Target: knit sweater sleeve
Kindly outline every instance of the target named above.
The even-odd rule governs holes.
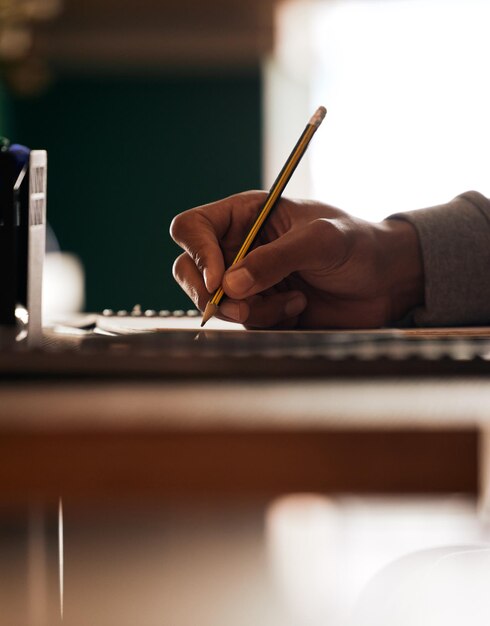
[[[412,312],[412,321],[417,326],[469,325],[490,325],[490,200],[479,193],[471,191],[458,196],[449,203],[431,208],[391,215],[388,219],[401,219],[410,222],[418,232],[422,253],[425,281],[425,304]]]

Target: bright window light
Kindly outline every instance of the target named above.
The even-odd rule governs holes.
[[[327,119],[310,147],[309,176],[300,177],[292,195],[307,195],[332,204],[366,219],[378,220],[393,212],[420,208],[446,202],[459,193],[474,189],[490,197],[490,39],[488,32],[490,21],[490,2],[485,0],[336,0],[320,2],[296,0],[283,3],[278,11],[275,55],[266,69],[266,124],[275,118],[283,121],[289,109],[289,127],[297,128],[320,103],[328,108]],[[267,132],[265,179],[267,184],[285,149],[284,133],[271,122],[271,130]],[[272,143],[280,147],[275,150],[267,146]]]

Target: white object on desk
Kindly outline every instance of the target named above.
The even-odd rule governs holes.
[[[83,309],[85,297],[84,272],[82,264],[78,257],[70,253],[58,252],[46,254],[44,267],[43,302],[43,319],[49,324],[51,320],[59,318],[71,313],[77,313]]]

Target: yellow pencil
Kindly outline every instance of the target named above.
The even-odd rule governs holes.
[[[305,152],[311,139],[323,120],[327,112],[324,106],[320,106],[311,118],[270,190],[264,204],[238,252],[233,261],[231,266],[233,266],[245,257],[250,248],[253,244],[265,221],[276,204],[293,173]],[[223,286],[220,286],[206,305],[202,318],[201,327],[205,325],[208,320],[216,314],[224,294]]]

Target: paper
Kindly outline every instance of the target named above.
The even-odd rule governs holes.
[[[99,315],[96,319],[96,328],[110,333],[126,335],[130,334],[154,332],[173,330],[200,330],[200,326],[202,317],[197,311],[187,312],[182,311],[177,315],[160,316],[156,314],[151,316],[142,315],[138,316]],[[230,331],[243,330],[244,328],[241,324],[226,322],[215,318],[211,318],[206,325],[205,329],[212,330]]]

